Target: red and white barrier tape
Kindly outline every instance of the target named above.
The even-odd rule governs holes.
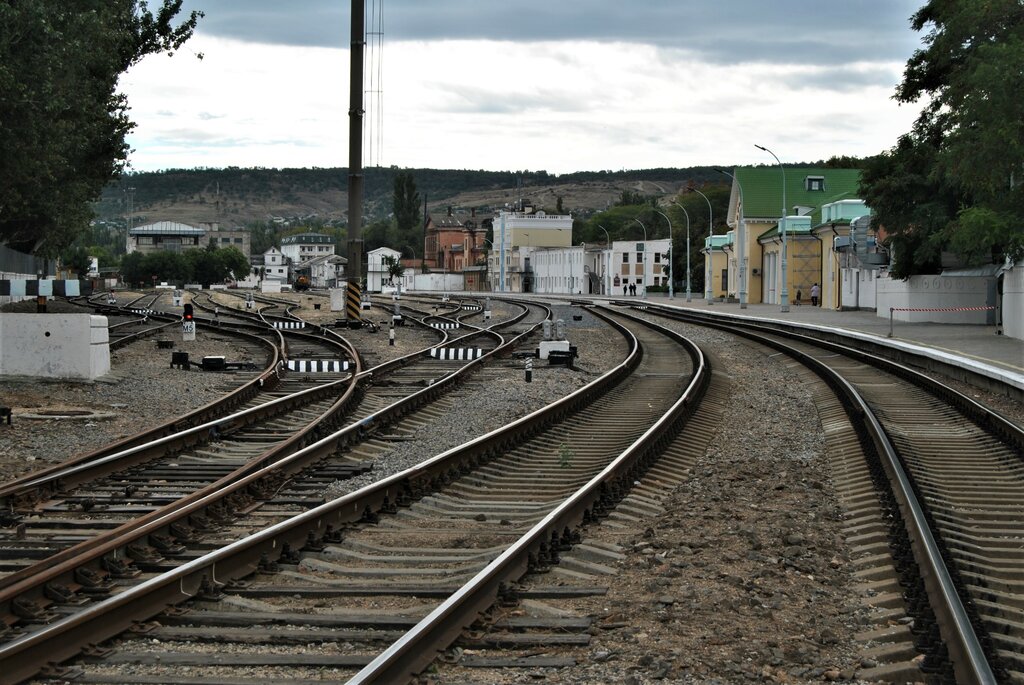
[[[894,308],[890,307],[890,312],[896,311],[911,312],[947,312],[972,311],[995,310],[996,306],[984,306],[980,307],[965,307],[943,308]]]

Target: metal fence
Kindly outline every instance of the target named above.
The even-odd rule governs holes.
[[[0,244],[0,278],[34,278],[52,276],[56,275],[56,260],[47,260],[13,250]]]

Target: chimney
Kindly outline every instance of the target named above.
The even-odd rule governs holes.
[[[447,216],[451,217],[453,213],[452,212],[452,208],[453,207],[449,206],[447,208]]]

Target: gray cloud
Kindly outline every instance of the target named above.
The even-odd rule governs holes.
[[[908,19],[920,6],[920,0],[850,0],[809,4],[804,0],[720,0],[714,3],[703,0],[559,0],[521,0],[515,3],[482,2],[478,0],[367,0],[368,23],[383,8],[383,41],[413,40],[476,39],[521,41],[557,41],[582,40],[638,42],[693,51],[705,60],[726,64],[753,62],[838,64],[852,61],[905,60],[919,44],[919,37],[910,30]],[[343,0],[293,0],[285,4],[275,0],[186,0],[184,10],[199,9],[207,13],[198,30],[202,33],[254,42],[323,47],[347,47],[349,40],[349,4]]]

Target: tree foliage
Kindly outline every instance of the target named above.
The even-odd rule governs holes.
[[[867,163],[860,191],[889,235],[895,258],[892,274],[902,279],[917,273],[933,273],[940,267],[942,250],[955,250],[968,264],[986,263],[1006,255],[1019,260],[1024,254],[1024,240],[1020,227],[1024,219],[1024,168],[1024,101],[1020,96],[1024,82],[1024,8],[1018,0],[988,0],[984,2],[956,2],[952,0],[929,0],[912,18],[913,29],[927,32],[924,44],[908,61],[902,82],[897,88],[896,99],[904,103],[925,102],[912,130],[901,137],[895,147]]]
[[[421,226],[420,204],[421,200],[412,173],[408,172],[399,172],[394,179],[393,211],[399,234],[406,234]]]
[[[125,255],[121,262],[122,279],[128,284],[140,286],[149,286],[157,282],[167,282],[182,285],[188,282],[198,282],[205,287],[217,283],[222,283],[229,279],[245,277],[252,271],[248,260],[236,247],[186,250],[182,252],[159,251],[146,254],[135,252]]]
[[[400,280],[404,274],[405,268],[401,263],[400,260],[390,255],[386,255],[382,257],[382,265],[386,267],[390,282],[391,281]]]
[[[123,171],[129,150],[125,138],[134,125],[129,119],[127,98],[116,91],[119,75],[148,55],[176,50],[190,37],[201,14],[194,11],[177,27],[173,23],[183,0],[164,0],[152,13],[144,0],[23,0],[0,3],[0,98],[3,104],[0,126],[0,236],[0,241],[22,250],[54,256],[73,241],[76,233],[89,225],[92,204],[106,185]]]

